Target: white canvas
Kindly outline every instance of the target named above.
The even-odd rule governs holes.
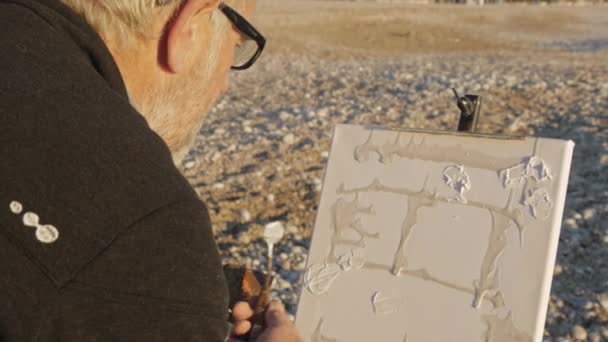
[[[338,125],[335,129],[296,318],[296,326],[307,342],[335,342],[506,341],[541,341],[557,247],[573,147],[572,141],[536,138],[516,139],[418,131],[399,131],[351,125]]]

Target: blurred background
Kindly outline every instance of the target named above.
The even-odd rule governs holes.
[[[232,74],[230,91],[209,114],[195,146],[180,168],[208,207],[219,247],[226,261],[264,269],[266,245],[261,237],[265,224],[279,221],[287,229],[286,237],[275,248],[276,294],[282,298],[291,314],[295,313],[334,123],[379,124],[387,127],[456,130],[459,112],[450,88],[484,97],[478,131],[493,134],[526,135],[572,139],[576,144],[545,332],[546,341],[608,341],[608,2],[519,2],[480,0],[446,1],[353,1],[259,0],[255,25],[269,40],[260,60],[249,70]]]

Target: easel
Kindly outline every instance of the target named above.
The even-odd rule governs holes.
[[[231,308],[238,300],[248,301],[254,309],[255,315],[252,321],[253,324],[251,332],[242,337],[247,341],[254,340],[261,332],[264,326],[263,311],[265,307],[269,302],[270,283],[272,279],[271,275],[243,267],[235,266],[225,266],[224,271],[230,290],[230,304]],[[454,94],[460,111],[460,117],[458,127],[458,132],[475,133],[480,114],[482,97],[478,95],[466,94],[461,98],[455,88],[451,88]],[[249,290],[244,291],[245,287]]]

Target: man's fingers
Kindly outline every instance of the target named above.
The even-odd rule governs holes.
[[[239,302],[234,306],[233,310],[233,314],[232,315],[235,321],[242,321],[250,319],[253,315],[253,311],[250,306],[247,302]]]
[[[282,303],[277,301],[273,301],[269,306],[266,312],[265,318],[267,326],[272,327],[277,327],[281,325],[286,324],[291,322],[288,316]]]
[[[234,326],[233,333],[233,335],[242,335],[247,333],[251,328],[251,324],[249,321],[245,320],[237,322]]]

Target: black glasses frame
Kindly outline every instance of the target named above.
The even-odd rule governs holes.
[[[249,23],[246,19],[233,9],[224,3],[220,3],[219,8],[227,17],[236,28],[249,38],[255,41],[257,45],[257,50],[255,54],[244,64],[240,66],[232,66],[231,69],[238,70],[243,70],[247,69],[253,65],[260,55],[266,44],[266,39],[257,31],[253,25]]]

